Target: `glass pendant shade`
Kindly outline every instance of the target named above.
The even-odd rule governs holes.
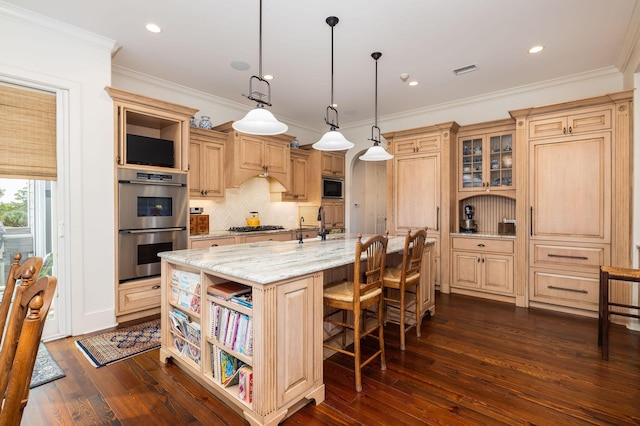
[[[385,161],[393,158],[393,155],[389,154],[382,146],[378,145],[374,145],[368,149],[365,154],[359,157],[360,160],[365,161]]]
[[[355,145],[346,139],[341,133],[335,130],[330,130],[323,135],[320,140],[312,145],[314,149],[322,151],[332,151],[347,150],[353,147]]]
[[[278,121],[271,112],[261,107],[256,107],[256,108],[248,112],[244,118],[233,123],[232,127],[236,130],[243,133],[255,135],[266,135],[264,136],[282,134],[288,130],[288,125]]]

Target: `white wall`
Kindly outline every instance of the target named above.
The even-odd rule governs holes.
[[[64,144],[58,172],[64,212],[59,217],[59,264],[62,278],[57,285],[71,305],[71,327],[68,332],[79,334],[114,325],[114,315],[114,165],[108,159],[113,158],[113,106],[110,98],[103,88],[110,83],[112,41],[53,21],[0,1],[0,78],[59,89],[68,92],[66,111],[59,111],[59,117],[66,117],[64,138],[57,143]]]

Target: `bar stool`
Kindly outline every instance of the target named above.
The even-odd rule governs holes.
[[[640,306],[617,303],[609,301],[609,280],[615,280],[640,283],[640,269],[621,268],[608,266],[600,266],[600,273],[599,321],[598,326],[598,345],[602,347],[602,360],[608,360],[608,343],[609,315],[616,315],[634,318],[640,318],[640,315],[623,312],[612,311],[608,310],[610,306],[620,307],[632,309],[640,309]]]
[[[335,325],[341,328],[340,333],[336,333],[323,341],[323,346],[330,349],[350,356],[354,358],[355,375],[355,387],[358,392],[362,391],[361,369],[380,355],[381,371],[386,369],[383,328],[382,324],[383,316],[382,280],[384,270],[388,237],[380,235],[375,235],[362,242],[362,235],[359,234],[356,244],[353,281],[342,281],[334,282],[324,286],[323,298],[325,306],[332,308],[331,312],[324,316],[324,321]],[[379,342],[379,349],[363,361],[361,347],[361,340],[368,336],[377,338]],[[353,330],[353,341],[354,351],[346,350],[346,335],[347,329]],[[367,308],[377,308],[375,324],[367,324]],[[340,347],[330,343],[342,334],[342,344]],[[342,312],[341,320],[333,317]],[[352,319],[352,323],[347,321],[347,312]],[[366,258],[361,261],[363,253],[367,254]],[[377,337],[373,335],[375,331],[379,332]]]
[[[400,326],[400,349],[405,351],[405,333],[415,326],[417,337],[421,336],[420,328],[422,317],[420,306],[420,273],[425,244],[427,236],[427,227],[412,234],[410,229],[406,236],[401,266],[397,267],[388,267],[384,269],[383,286],[385,306],[385,323],[389,322]],[[399,312],[399,319],[389,319],[389,309]],[[407,295],[411,295],[414,301],[413,312],[409,310]],[[406,323],[406,314],[415,314],[415,323]]]

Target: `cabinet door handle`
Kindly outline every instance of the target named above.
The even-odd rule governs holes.
[[[572,133],[572,128],[570,125],[569,129],[569,133]]]
[[[211,243],[211,247],[216,247],[219,245],[217,243],[213,243],[212,245]]]
[[[566,127],[563,127],[563,134],[566,134],[567,132],[567,131]]]
[[[550,286],[546,286],[550,289],[561,290],[579,293],[585,294],[589,294],[587,290],[579,289],[567,288],[563,287],[559,287],[551,285],[548,285]]]
[[[437,209],[436,216],[437,214],[436,221],[436,231],[439,231],[440,223],[440,209],[438,206]]]
[[[562,258],[573,259],[584,260],[588,260],[588,257],[584,256],[566,255],[562,255],[550,253],[546,255],[549,257]]]
[[[478,247],[485,247],[485,244],[479,243],[481,244],[477,244]]]
[[[530,236],[533,236],[533,208],[531,205],[530,210]]]
[[[479,259],[478,257],[477,262],[480,263],[480,258]]]
[[[159,289],[162,287],[159,285],[153,285],[151,289],[154,290]]]

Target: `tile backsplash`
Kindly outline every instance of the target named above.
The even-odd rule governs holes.
[[[269,180],[257,177],[249,179],[238,188],[227,188],[225,201],[190,200],[189,207],[203,207],[203,214],[209,214],[210,232],[225,230],[230,227],[241,226],[246,226],[245,218],[249,216],[250,211],[258,211],[261,225],[278,225],[287,228],[294,228],[298,226],[298,203],[292,202],[272,202],[269,190]]]

